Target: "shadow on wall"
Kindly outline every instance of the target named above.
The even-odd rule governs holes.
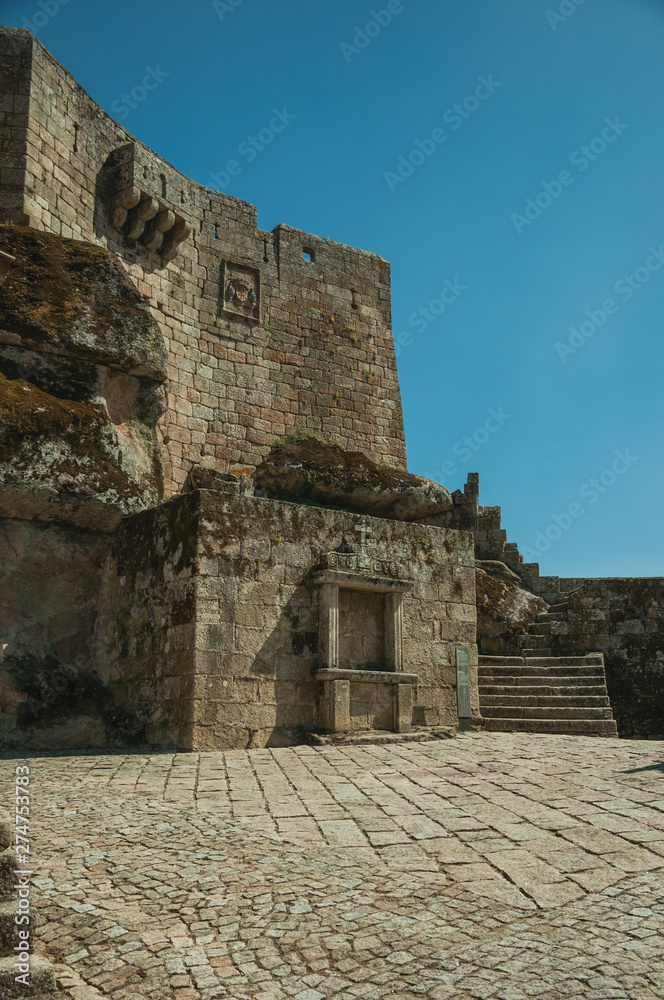
[[[0,748],[61,749],[88,746],[117,746],[136,734],[138,725],[124,713],[116,711],[112,696],[95,672],[90,655],[90,642],[94,629],[103,566],[111,542],[107,533],[84,531],[70,526],[0,517],[0,605],[3,609],[0,636]]]
[[[0,749],[64,749],[84,747],[131,747],[145,743],[145,724],[140,718],[118,707],[91,664],[82,654],[72,663],[62,661],[51,649],[22,638],[6,644],[1,668],[3,677],[0,683]]]

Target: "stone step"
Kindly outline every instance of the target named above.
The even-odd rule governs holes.
[[[581,666],[585,665],[597,667],[604,671],[604,665],[603,654],[599,653],[593,653],[580,656],[542,656],[524,657],[526,666]]]
[[[498,688],[500,693],[509,694],[518,694],[534,689],[538,691],[547,690],[553,690],[557,688],[571,689],[580,695],[585,695],[589,690],[594,691],[599,688],[598,694],[607,695],[606,685],[604,676],[596,675],[589,675],[581,677],[571,677],[567,675],[554,676],[546,675],[539,676],[526,675],[517,677],[509,676],[479,678],[478,688],[480,693]]]
[[[603,653],[592,653],[579,656],[541,656],[527,657],[514,655],[504,656],[485,654],[480,654],[478,660],[479,667],[496,666],[527,665],[536,661],[536,665],[588,665],[603,666]]]
[[[480,694],[492,691],[496,693],[513,694],[519,694],[529,692],[539,692],[547,690],[570,689],[584,697],[588,691],[606,695],[607,691],[604,678],[590,676],[577,679],[563,676],[553,678],[545,676],[543,677],[491,678],[487,680],[481,680],[478,686]]]
[[[522,656],[506,656],[486,654],[480,654],[478,660],[480,666],[497,665],[524,665],[524,660]]]
[[[566,620],[566,614],[562,612],[543,612],[536,614],[535,623],[551,621],[561,621]]]
[[[521,651],[524,657],[529,657],[533,656],[542,655],[551,656],[552,649],[549,647],[536,648],[530,645],[530,647],[524,648]]]
[[[494,666],[509,666],[512,664],[523,666],[523,656],[495,656],[490,653],[480,653],[478,660],[480,667]]]
[[[530,626],[530,630],[528,636],[528,640],[543,636],[550,637],[551,635],[551,621],[536,621]]]
[[[617,728],[614,719],[594,720],[568,719],[542,719],[504,718],[502,719],[483,719],[482,723],[484,730],[499,732],[517,732],[601,736],[617,736]]]
[[[568,602],[550,605],[548,614],[554,613],[552,614],[565,613],[568,609]]]
[[[15,982],[17,971],[14,967],[15,958],[13,955],[0,959],[0,997],[4,1000],[14,1000],[14,998],[30,997],[40,1000],[46,995],[50,996],[57,990],[57,986],[54,968],[46,959],[33,953],[30,957],[30,970],[28,986]]]
[[[604,679],[604,669],[602,664],[587,663],[583,661],[579,663],[553,662],[535,662],[527,660],[524,664],[500,665],[478,665],[478,678],[508,676],[531,676],[535,677],[546,676],[554,677],[564,675],[572,677],[581,676],[600,676]]]
[[[483,689],[480,693],[480,705],[481,713],[485,715],[485,709],[490,709],[494,707],[505,707],[516,706],[531,708],[535,707],[544,708],[610,708],[610,703],[607,695],[589,695],[585,694],[551,695],[538,693],[531,695],[525,695],[522,688],[518,694],[487,694]],[[487,715],[495,715],[490,711],[486,711]]]
[[[310,746],[351,746],[384,745],[424,742],[453,738],[456,734],[456,728],[448,727],[434,726],[432,727],[414,727],[408,733],[397,733],[392,731],[372,730],[365,730],[343,733],[307,733],[305,741]]]
[[[517,697],[527,697],[531,696],[542,697],[548,696],[561,698],[578,697],[608,697],[606,684],[578,684],[566,686],[551,686],[544,683],[528,685],[510,685],[502,684],[479,684],[480,699],[494,696]]]
[[[571,707],[567,706],[555,707],[548,707],[511,705],[509,706],[486,706],[481,708],[481,714],[484,719],[489,718],[497,719],[506,718],[521,718],[525,720],[536,719],[555,720],[559,719],[578,720],[612,719],[612,712],[610,707]]]

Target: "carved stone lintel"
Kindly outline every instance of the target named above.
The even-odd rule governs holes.
[[[353,553],[333,552],[325,553],[321,559],[321,569],[373,577],[383,577],[394,581],[405,579],[405,571],[398,561],[373,557],[367,551],[362,550]]]

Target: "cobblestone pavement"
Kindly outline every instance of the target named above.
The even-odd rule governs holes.
[[[458,1000],[462,998],[636,1000],[664,997],[664,743],[559,736],[476,733],[438,742],[338,748],[297,748],[192,754],[45,756],[30,760],[33,798],[36,904],[42,916],[37,949],[57,963],[63,995],[80,1000],[111,996],[114,1000],[291,1000]],[[2,800],[11,806],[13,765],[2,761]]]

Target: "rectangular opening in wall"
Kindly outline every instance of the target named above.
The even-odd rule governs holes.
[[[340,588],[339,593],[339,667],[343,669],[372,670],[386,670],[385,647],[385,596],[381,593]]]
[[[313,250],[309,248],[303,248],[302,259],[307,262],[315,262],[315,255]]]

